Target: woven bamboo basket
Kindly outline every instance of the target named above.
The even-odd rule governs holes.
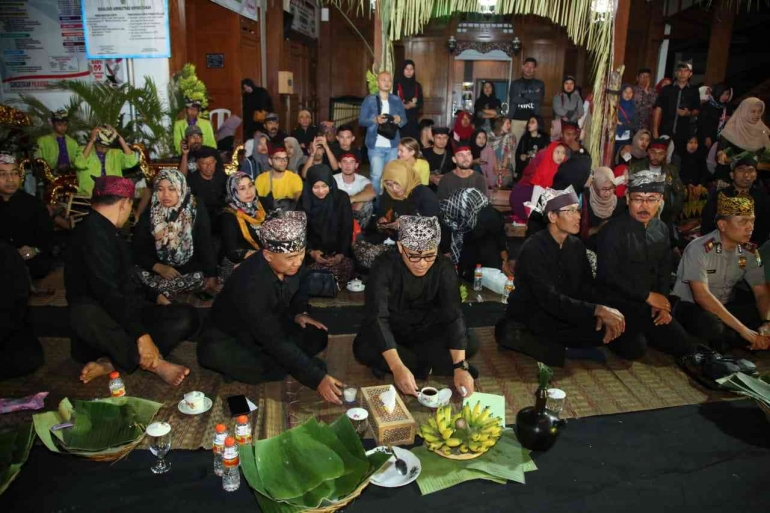
[[[454,460],[463,461],[475,459],[483,455],[485,453],[475,453],[471,452],[465,453],[455,453],[447,455],[440,451],[431,451],[440,456],[447,459]]]
[[[350,505],[355,499],[359,497],[362,492],[369,484],[369,479],[366,479],[361,485],[345,498],[331,505],[323,507],[304,510],[304,513],[332,513]]]
[[[93,461],[100,462],[114,462],[118,461],[126,456],[138,446],[144,438],[144,434],[136,440],[114,448],[107,452],[101,452],[97,454],[93,454],[88,452],[73,452],[65,451],[64,454],[69,454]]]
[[[758,400],[756,401],[760,408],[765,414],[767,418],[768,422],[770,422],[770,406],[763,402]]]

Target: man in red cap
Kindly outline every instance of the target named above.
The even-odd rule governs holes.
[[[74,231],[64,273],[69,320],[74,333],[71,352],[74,359],[85,363],[79,378],[85,383],[119,368],[130,373],[139,368],[156,374],[167,383],[175,386],[180,384],[190,372],[188,368],[163,359],[182,341],[191,339],[200,328],[200,319],[194,307],[179,304],[163,306],[156,304],[158,297],[146,297],[135,285],[135,270],[127,242],[121,236],[120,231],[130,216],[134,194],[134,185],[131,180],[113,176],[102,176],[95,179],[91,201],[92,211]]]
[[[456,166],[452,172],[444,175],[438,185],[437,195],[439,200],[445,199],[452,195],[452,193],[460,189],[475,188],[487,195],[488,191],[486,179],[483,174],[475,172],[472,167],[473,163],[473,157],[470,144],[467,142],[461,142],[456,146],[452,160]]]
[[[303,182],[299,175],[287,169],[288,165],[288,155],[284,146],[273,146],[269,150],[271,170],[258,176],[255,184],[260,201],[268,212],[277,210],[286,211],[292,211],[303,191]]]

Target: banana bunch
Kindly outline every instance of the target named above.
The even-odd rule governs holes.
[[[460,412],[453,413],[451,405],[437,408],[435,414],[420,426],[420,434],[425,441],[429,450],[448,456],[455,454],[484,453],[496,444],[502,433],[502,420],[498,417],[490,417],[491,411],[488,407],[481,409],[481,403],[477,402],[473,408],[466,404]]]

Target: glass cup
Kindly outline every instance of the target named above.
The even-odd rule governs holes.
[[[550,410],[558,416],[563,410],[566,398],[566,394],[563,390],[556,388],[549,388],[547,391],[547,397],[546,408]]]
[[[347,385],[343,390],[344,401],[349,404],[356,402],[357,392],[358,392],[357,388],[351,385]]]
[[[350,420],[356,432],[361,440],[365,437],[369,424],[368,420],[369,412],[363,408],[351,408],[345,413]]]
[[[161,474],[167,472],[170,468],[171,464],[164,459],[171,447],[171,426],[166,422],[155,422],[149,425],[145,433],[150,437],[150,451],[158,458],[155,464],[151,467],[151,471],[156,474]]]

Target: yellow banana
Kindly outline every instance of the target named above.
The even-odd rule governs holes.
[[[486,406],[476,421],[476,423],[480,425],[485,423],[491,413],[491,410],[487,407]]]
[[[445,421],[442,417],[438,422],[438,432],[443,433],[447,428],[447,426]]]
[[[477,442],[471,442],[469,445],[470,452],[471,451],[476,453],[481,452],[482,448],[481,444]]]
[[[469,452],[469,449],[467,444],[463,443],[464,444],[461,444],[459,448],[460,452],[464,454]]]
[[[478,441],[481,442],[485,442],[489,440],[490,436],[489,434],[485,434],[481,433],[483,434],[479,434]]]
[[[490,437],[499,437],[501,433],[501,428],[498,426],[492,426],[481,431],[482,435],[487,435]]]
[[[437,443],[435,442],[440,442],[442,441],[442,437],[427,433],[422,433],[422,437],[428,442]]]
[[[438,425],[436,420],[432,417],[431,416],[428,420],[428,424],[433,430],[438,431]]]
[[[493,447],[497,442],[497,440],[495,439],[491,439],[481,442],[482,447],[489,448]]]
[[[471,439],[473,442],[477,442],[480,440],[480,436],[482,436],[478,433],[475,432],[471,434]]]
[[[452,413],[452,409],[450,405],[446,405],[444,409],[444,416],[446,420],[448,426],[453,424],[452,417],[453,417]]]
[[[485,421],[481,426],[479,426],[482,430],[487,428],[491,426],[498,426],[502,424],[501,419],[498,417],[493,417],[495,418],[490,418]]]
[[[477,402],[472,412],[471,422],[470,422],[472,426],[476,426],[475,425],[479,416],[481,412],[481,405],[480,401],[478,402]]]
[[[450,455],[453,453],[453,449],[451,447],[447,447],[446,445],[440,450],[446,455]]]
[[[441,432],[441,436],[445,441],[449,439],[452,435],[453,434],[453,430],[446,428]]]
[[[443,419],[444,418],[443,416],[442,409],[441,408],[437,408],[435,414],[435,419],[437,423],[440,423]]]
[[[431,443],[428,445],[428,449],[432,451],[436,451],[440,450],[443,445],[443,443],[439,443]]]
[[[472,415],[470,406],[466,403],[467,404],[463,405],[462,412],[462,417],[468,422],[470,422]]]
[[[449,446],[450,447],[457,447],[461,445],[463,441],[457,438],[450,438],[445,441],[445,445]]]

